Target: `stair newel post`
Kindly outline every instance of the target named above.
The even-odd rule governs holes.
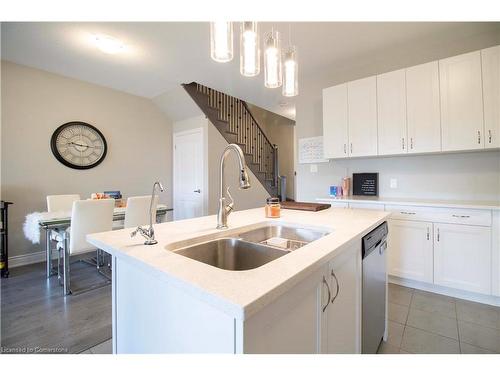
[[[274,144],[272,145],[273,149],[273,155],[274,153],[273,163],[273,170],[274,174],[273,179],[273,183],[274,187],[277,187],[278,185],[279,173],[279,167],[278,152],[278,148],[276,144]]]

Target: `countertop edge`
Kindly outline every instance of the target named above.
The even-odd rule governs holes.
[[[404,205],[409,206],[432,207],[467,209],[496,210],[500,210],[500,203],[496,205],[466,202],[462,203],[458,201],[452,201],[448,202],[444,201],[440,202],[433,202],[432,200],[426,201],[425,199],[419,200],[392,198],[373,198],[361,197],[357,198],[352,196],[345,198],[336,198],[330,197],[320,198],[316,198],[316,202],[325,202],[332,203],[336,202],[355,203],[385,204],[390,205]]]

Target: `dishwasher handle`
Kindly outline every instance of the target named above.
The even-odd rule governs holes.
[[[385,251],[387,248],[387,243],[385,239],[381,244],[379,248],[379,254],[382,255]]]

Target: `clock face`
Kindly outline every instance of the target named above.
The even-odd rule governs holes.
[[[106,141],[102,133],[96,128],[89,124],[82,122],[70,122],[60,126],[53,134],[51,140],[51,148],[54,155],[62,164],[75,169],[89,169],[98,165],[104,160],[107,152],[107,146]]]

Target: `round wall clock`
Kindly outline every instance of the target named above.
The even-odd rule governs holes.
[[[64,124],[58,127],[54,132],[51,138],[51,150],[58,161],[71,168],[78,169],[90,169],[100,164],[105,158],[107,151],[107,143],[102,133],[95,127],[85,122],[73,121]]]

